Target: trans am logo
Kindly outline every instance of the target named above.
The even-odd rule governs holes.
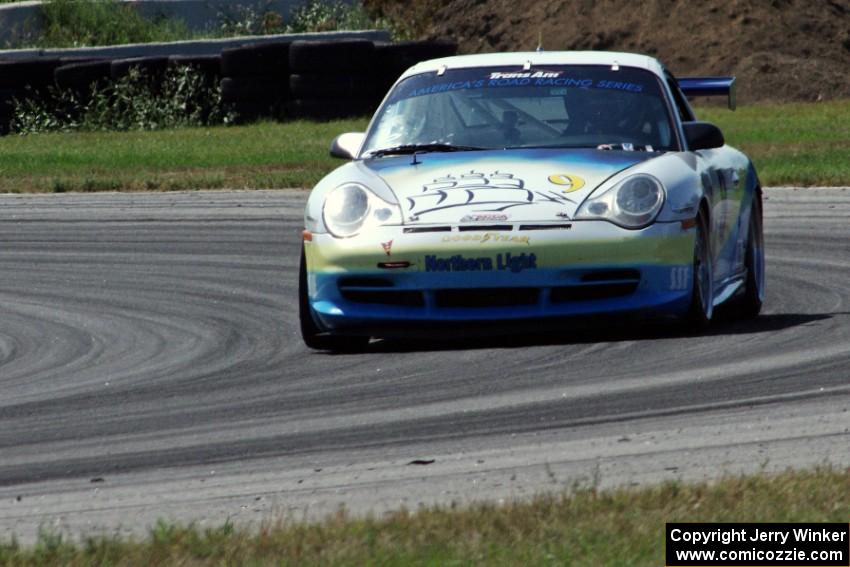
[[[559,192],[551,191],[536,191],[525,187],[525,182],[510,173],[495,172],[491,174],[473,171],[456,176],[447,175],[423,186],[422,193],[407,198],[407,206],[409,214],[417,216],[459,207],[481,207],[479,211],[489,213],[503,212],[509,209],[543,203],[562,205],[576,203]]]

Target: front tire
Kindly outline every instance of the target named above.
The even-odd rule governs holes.
[[[694,247],[692,296],[690,310],[687,318],[690,327],[694,330],[702,330],[709,326],[713,315],[714,288],[713,283],[713,268],[709,234],[708,220],[706,214],[701,211],[697,218],[697,230]]]
[[[299,284],[298,288],[299,302],[299,313],[301,337],[306,346],[313,349],[334,351],[351,352],[364,349],[368,345],[369,337],[355,337],[337,336],[325,333],[316,323],[309,301],[307,280],[306,257],[303,245],[302,246],[299,273]]]
[[[739,318],[744,319],[754,318],[761,312],[765,291],[765,272],[763,222],[761,199],[758,195],[753,204],[749,225],[745,259],[746,276],[745,289],[736,304],[736,313]]]

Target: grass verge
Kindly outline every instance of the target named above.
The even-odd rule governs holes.
[[[696,112],[701,119],[714,122],[721,127],[728,142],[748,154],[755,164],[763,185],[850,186],[850,101],[832,101],[816,103],[767,104],[743,107],[734,112],[716,107],[699,108]]]
[[[423,509],[414,513],[400,512],[382,519],[348,519],[343,513],[317,524],[271,523],[250,531],[228,525],[212,530],[158,523],[143,540],[109,537],[91,538],[77,544],[44,532],[35,546],[22,547],[14,543],[0,544],[0,565],[34,566],[49,565],[388,565],[663,565],[664,522],[846,522],[850,514],[850,472],[824,468],[811,471],[727,478],[712,484],[686,484],[670,482],[648,488],[609,490],[578,489],[569,494],[541,497],[529,502],[478,505],[460,509]]]
[[[363,130],[368,120],[364,119],[319,123],[303,122],[267,123],[238,127],[192,128],[152,132],[88,133],[64,133],[0,137],[0,192],[35,192],[157,190],[177,190],[207,188],[263,188],[310,187],[341,162],[328,157],[327,151],[332,138],[340,132]],[[698,115],[721,126],[729,142],[745,151],[754,161],[764,185],[850,185],[850,100],[809,104],[783,104],[743,107],[734,113],[717,107],[700,107]]]
[[[235,127],[188,128],[149,132],[79,132],[0,137],[0,192],[36,192],[158,190],[182,190],[204,188],[237,188],[310,187],[341,161],[328,157],[329,143],[338,132],[365,129],[366,120],[362,119],[327,123],[293,122],[284,124],[266,123]]]

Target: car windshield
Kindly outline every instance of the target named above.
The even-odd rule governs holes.
[[[370,128],[363,152],[364,157],[414,152],[421,145],[423,151],[441,151],[513,148],[590,148],[659,151],[676,149],[677,143],[673,131],[670,113],[657,76],[647,71],[633,68],[589,65],[534,67],[525,71],[522,67],[490,67],[468,68],[423,73],[406,78],[393,89]]]

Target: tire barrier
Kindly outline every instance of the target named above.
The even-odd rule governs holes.
[[[14,115],[14,100],[20,100],[25,93],[24,89],[10,89],[0,88],[0,135],[5,135],[9,133],[9,128]]]
[[[293,73],[312,74],[325,74],[332,72],[353,73],[351,72],[368,70],[374,67],[374,43],[366,40],[324,40],[322,41],[297,41],[292,44],[289,54],[289,68]]]
[[[291,42],[286,41],[263,44],[255,44],[222,50],[221,56],[221,65],[222,75],[226,77],[272,76],[278,77],[288,75],[289,71],[289,56]]]
[[[184,56],[173,56],[169,57],[169,66],[173,67],[182,66],[187,66],[192,68],[203,76],[208,83],[213,84],[217,84],[220,80],[222,75],[221,68],[221,57],[216,55]]]
[[[235,113],[237,123],[249,122],[262,118],[285,119],[285,103],[290,99],[288,82],[289,70],[289,53],[291,42],[286,41],[224,49],[221,56],[221,71],[223,77],[221,81],[222,100],[228,110]]]
[[[111,77],[113,81],[118,81],[128,76],[134,70],[141,73],[144,81],[153,93],[160,94],[162,89],[162,84],[169,66],[169,57],[147,57],[113,60],[111,66]]]
[[[343,98],[322,100],[314,99],[293,99],[286,106],[288,116],[295,119],[324,121],[362,116],[374,111],[374,99]]]
[[[108,60],[97,60],[69,64],[58,67],[54,73],[55,84],[60,89],[73,91],[79,98],[88,98],[94,86],[102,87],[112,81],[111,74],[112,62]]]
[[[294,118],[324,120],[372,114],[380,101],[375,79],[377,73],[375,58],[375,46],[373,42],[364,40],[325,41],[297,41],[292,44],[289,55],[289,67],[292,74],[289,79],[290,89],[293,100],[287,104],[288,114]]]
[[[375,43],[375,57],[381,72],[377,78],[380,88],[384,93],[391,87],[404,71],[421,61],[451,56],[457,53],[457,44],[444,41],[407,41],[394,43]]]
[[[221,80],[222,101],[229,110],[236,113],[236,121],[240,123],[250,122],[264,117],[269,118],[284,118],[285,101],[289,99],[287,82],[283,78],[266,75],[260,76],[226,77]]]
[[[140,58],[134,58],[113,60],[111,64],[111,79],[118,80],[128,75],[132,68],[140,71],[154,83],[160,81],[164,76],[169,64],[169,57],[144,57]]]
[[[89,98],[93,85],[102,86],[127,75],[133,67],[143,70],[156,89],[169,66],[189,65],[198,70],[211,85],[220,84],[225,107],[234,112],[238,122],[248,122],[262,118],[327,120],[373,113],[389,88],[407,68],[423,60],[455,55],[457,44],[440,41],[410,41],[394,43],[374,42],[362,39],[338,39],[334,40],[284,41],[246,45],[224,49],[219,55],[184,55],[109,59],[38,57],[28,59],[0,61],[0,134],[7,133],[14,111],[13,100],[38,98],[52,86],[72,91],[82,100]]]
[[[0,61],[0,88],[29,88],[40,91],[45,89],[53,84],[53,77],[55,69],[61,65],[61,60],[57,58],[37,58],[17,61]]]

